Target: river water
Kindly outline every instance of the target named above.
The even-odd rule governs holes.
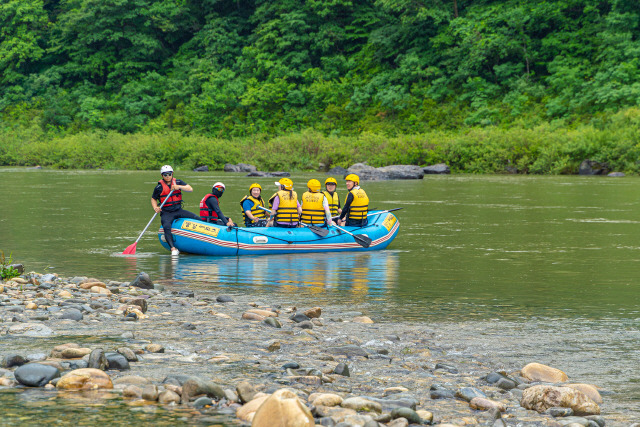
[[[602,411],[630,418],[640,417],[640,375],[637,371],[639,261],[640,183],[637,178],[502,176],[428,176],[420,181],[363,182],[373,208],[404,208],[396,213],[401,225],[399,235],[386,251],[366,253],[318,254],[214,258],[184,255],[175,260],[157,243],[158,218],[138,244],[136,256],[121,256],[121,252],[132,243],[154,213],[150,206],[151,191],[159,177],[156,172],[128,171],[59,171],[0,168],[5,190],[0,207],[0,249],[31,271],[57,273],[62,276],[85,275],[104,280],[132,280],[139,271],[146,271],[154,281],[170,287],[213,290],[230,294],[247,293],[267,301],[272,294],[298,304],[351,305],[379,321],[429,322],[437,325],[462,342],[467,352],[495,352],[509,369],[535,360],[562,369],[575,381],[596,383],[609,393]],[[223,181],[228,188],[220,202],[224,213],[241,222],[239,201],[254,180],[238,174],[179,172],[175,176],[194,186],[194,193],[184,195],[186,209],[196,212],[198,203],[214,182]],[[292,175],[296,190],[301,194],[308,178],[325,179],[321,174]],[[275,190],[274,179],[258,179],[267,198]],[[341,182],[339,193],[344,197],[345,189]]]

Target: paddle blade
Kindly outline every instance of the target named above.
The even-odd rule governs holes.
[[[328,229],[324,229],[316,226],[311,225],[307,227],[312,231],[312,232],[321,237],[325,237],[329,234],[329,230]]]
[[[137,242],[134,243],[126,248],[123,252],[122,254],[125,255],[132,255],[136,253],[136,250]]]
[[[368,248],[372,242],[372,240],[368,237],[364,235],[354,235],[353,237],[358,244],[365,248]]]

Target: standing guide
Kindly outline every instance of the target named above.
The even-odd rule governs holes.
[[[161,214],[161,222],[167,244],[170,246],[172,255],[179,255],[179,250],[175,248],[171,229],[173,221],[180,218],[201,219],[198,216],[191,212],[182,209],[182,191],[188,192],[192,192],[193,188],[182,180],[176,180],[173,176],[173,167],[166,165],[161,167],[161,174],[162,178],[154,189],[151,199],[151,204],[155,212]],[[172,194],[161,209],[157,203],[162,204],[169,194],[173,190]]]
[[[231,227],[235,225],[231,219],[224,216],[219,205],[219,198],[221,198],[226,188],[224,184],[220,182],[216,182],[213,186],[211,192],[203,197],[203,198],[200,202],[200,217],[203,221],[217,223],[215,224]]]
[[[367,215],[368,211],[369,199],[365,191],[359,187],[359,177],[354,174],[348,174],[345,178],[347,189],[349,193],[347,197],[338,223],[342,226],[357,226],[362,227],[368,225]]]
[[[249,195],[245,195],[240,202],[241,208],[244,218],[245,227],[262,227],[266,226],[266,212],[258,207],[265,207],[265,203],[261,196],[262,187],[257,183],[253,183],[249,188]]]

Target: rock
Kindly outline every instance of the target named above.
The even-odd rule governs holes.
[[[309,321],[310,319],[309,317],[302,313],[296,313],[288,318],[291,320],[292,320],[297,323],[300,323],[304,321]]]
[[[411,423],[422,424],[422,417],[417,413],[413,410],[409,408],[398,408],[391,411],[391,415],[392,419],[403,418]]]
[[[501,378],[494,384],[498,387],[504,390],[510,390],[516,387],[517,385],[515,382],[509,379],[505,378]]]
[[[553,417],[568,417],[573,415],[574,414],[572,409],[570,408],[556,407],[551,407],[545,412],[547,413]]]
[[[267,347],[267,351],[272,352],[274,352],[281,349],[281,344],[279,341],[275,340],[275,341],[270,342]]]
[[[268,325],[269,326],[276,328],[282,328],[282,324],[276,319],[272,317],[269,317],[264,320],[264,323]]]
[[[251,309],[246,312],[256,314],[263,317],[276,317],[279,315],[278,314],[272,311],[266,310],[255,309]]]
[[[193,404],[196,409],[201,410],[199,409],[204,409],[212,406],[214,402],[211,398],[203,396],[195,400]]]
[[[255,172],[258,170],[255,166],[243,163],[239,163],[236,165],[232,165],[234,164],[227,163],[224,167],[224,171],[227,172]]]
[[[387,424],[387,427],[408,427],[409,423],[410,422],[406,419],[402,417],[398,418],[395,419]]]
[[[255,396],[257,392],[253,386],[248,381],[242,381],[236,385],[236,391],[242,403],[246,403],[252,400]]]
[[[54,347],[49,355],[53,358],[62,358],[62,351],[63,351],[68,348],[80,348],[79,344],[73,343],[64,343],[66,344],[61,344]]]
[[[184,298],[195,298],[195,294],[193,290],[183,289],[177,291],[173,291],[173,294],[179,297]]]
[[[566,384],[563,386],[572,388],[580,391],[596,403],[601,405],[603,402],[602,398],[597,388],[593,385],[587,384],[577,383],[575,384]]]
[[[27,304],[26,303],[25,308],[27,310],[36,310],[38,307],[36,303],[31,302]]]
[[[607,175],[610,171],[609,167],[607,163],[599,163],[601,162],[586,159],[581,162],[579,169],[579,175]]]
[[[453,367],[453,366],[441,363],[437,363],[434,368],[436,370],[443,370],[453,374],[457,374],[458,372],[457,368]]]
[[[419,410],[415,412],[421,417],[422,421],[422,423],[426,424],[430,424],[433,420],[433,413],[429,411],[423,410]]]
[[[16,270],[20,275],[24,274],[24,268],[23,264],[17,263],[12,263],[14,264],[10,264],[6,267],[9,269],[11,268]],[[15,281],[15,278],[14,279]]]
[[[124,299],[120,301],[128,305],[133,305],[137,306],[142,313],[146,313],[148,308],[148,304],[146,299],[144,298],[124,298]]]
[[[395,180],[418,179],[423,179],[424,175],[423,168],[418,166],[410,165],[393,165],[377,168],[377,171],[384,173],[388,177],[385,179]]]
[[[316,318],[320,318],[321,316],[322,311],[321,307],[314,307],[303,312],[305,313],[302,313],[310,319]]]
[[[148,352],[153,353],[164,353],[165,351],[164,347],[158,344],[148,344],[145,348]]]
[[[626,175],[622,172],[612,172],[607,175],[609,177],[625,177]]]
[[[104,288],[108,287],[102,282],[85,282],[80,284],[79,283],[79,288],[84,289],[90,289],[95,286]]]
[[[310,321],[305,321],[298,323],[296,326],[302,329],[313,329],[314,324]]]
[[[250,421],[253,419],[254,415],[258,409],[270,395],[260,395],[262,396],[257,396],[249,402],[237,409],[236,414],[237,418],[243,421]]]
[[[469,402],[469,406],[473,409],[482,410],[489,410],[495,408],[502,412],[506,412],[506,408],[503,403],[498,402],[488,399],[480,397],[475,397]]]
[[[333,371],[335,374],[344,376],[348,377],[350,376],[349,367],[344,363],[339,363]]]
[[[158,402],[161,404],[179,404],[181,400],[181,398],[178,394],[173,391],[169,390],[165,390],[161,392],[160,392],[158,396]]]
[[[216,301],[222,303],[234,302],[234,299],[229,295],[220,295],[216,297]]]
[[[68,308],[62,311],[61,319],[65,319],[77,321],[83,320],[83,315],[81,311],[77,309],[73,308]]]
[[[58,295],[61,299],[62,298],[68,299],[73,297],[73,293],[72,295],[69,291],[64,290],[60,292],[59,291]]]
[[[111,389],[113,388],[112,382],[108,375],[101,370],[89,368],[74,370],[66,374],[57,382],[56,386],[58,389],[75,390]]]
[[[339,166],[338,166],[331,168],[327,173],[327,175],[333,175],[341,177],[343,177],[347,175],[347,169],[344,168]]]
[[[81,358],[89,354],[93,351],[89,348],[81,348],[77,347],[79,348],[67,348],[62,350],[61,353],[61,358],[66,359],[74,359]]]
[[[131,286],[136,287],[144,289],[153,289],[153,283],[150,278],[148,274],[144,272],[142,272],[138,274],[138,276],[128,285]]]
[[[121,347],[117,349],[117,352],[121,354],[130,362],[137,362],[138,358],[136,354],[130,348],[126,347]]]
[[[361,316],[353,318],[353,322],[358,323],[369,324],[373,324],[374,322],[372,319],[366,316]]]
[[[244,320],[259,321],[264,321],[265,319],[265,317],[257,314],[256,313],[246,312],[244,312],[241,318]]]
[[[24,356],[16,354],[9,354],[5,356],[4,356],[0,365],[3,368],[12,368],[12,367],[24,365],[27,361],[27,360]]]
[[[384,396],[388,396],[401,393],[404,393],[408,391],[408,389],[404,387],[398,387],[389,387],[383,390],[383,394]]]
[[[524,392],[520,403],[523,408],[535,410],[541,413],[552,407],[562,407],[571,408],[576,415],[600,415],[600,409],[598,405],[583,393],[575,389],[567,387],[558,387],[546,385],[538,385],[527,388]]]
[[[523,377],[528,380],[536,382],[545,382],[556,383],[565,382],[568,380],[568,376],[561,370],[537,363],[528,363],[521,371]]]
[[[183,403],[187,403],[194,396],[204,395],[219,400],[225,397],[224,390],[219,385],[207,380],[195,377],[190,377],[182,386],[182,399]]]
[[[564,418],[556,419],[555,421],[556,425],[562,426],[573,427],[588,427],[590,421],[585,418],[572,416]]]
[[[591,421],[596,423],[598,426],[599,427],[605,427],[606,421],[605,423],[605,419],[602,416],[598,415],[591,415],[589,416],[585,416],[585,418]]]
[[[378,413],[382,412],[382,408],[381,404],[365,398],[359,397],[351,397],[342,401],[341,407],[345,408],[352,409],[356,411],[378,412]]]
[[[486,395],[480,390],[476,388],[470,387],[464,387],[456,392],[455,396],[468,402],[470,402],[474,397],[486,398]]]
[[[33,387],[43,387],[52,380],[60,375],[59,370],[55,367],[48,365],[37,363],[28,363],[30,364],[23,365],[16,369],[14,373],[15,379],[22,385]]]
[[[330,354],[337,355],[343,355],[349,357],[353,357],[358,356],[368,358],[368,354],[365,350],[360,347],[356,345],[345,345],[347,346],[331,347],[327,348],[325,351]]]
[[[383,412],[389,412],[394,409],[401,408],[409,408],[415,410],[417,406],[420,402],[416,399],[412,397],[408,396],[396,396],[392,399],[388,398],[383,399],[370,396],[366,396],[365,398],[372,401],[381,404]]]
[[[152,401],[156,401],[158,400],[159,392],[157,386],[154,384],[148,384],[143,387],[141,395],[142,399]]]
[[[207,172],[209,171],[209,167],[206,165],[202,165],[204,166],[199,166],[193,169],[194,172]]]
[[[425,175],[426,174],[450,174],[451,172],[449,166],[443,163],[437,163],[439,164],[427,166],[422,168]]]
[[[286,389],[280,389],[275,392],[265,400],[256,412],[252,420],[252,427],[315,427],[315,422],[313,416],[310,411],[299,399],[293,391]]]
[[[454,398],[455,396],[453,392],[445,388],[438,384],[433,384],[430,388],[430,395],[431,399],[445,399]]]
[[[114,352],[106,352],[105,356],[107,360],[107,370],[129,370],[130,366],[128,360],[122,355],[118,353]]]
[[[271,172],[254,171],[247,174],[246,176],[249,177],[290,177],[290,173],[281,171]]]
[[[27,362],[37,362],[45,360],[47,357],[48,356],[44,353],[31,353],[26,356]]]
[[[498,382],[499,380],[504,378],[509,379],[508,377],[507,377],[503,374],[499,372],[492,372],[484,377],[485,381],[486,381],[490,384],[494,384]]]
[[[113,381],[114,385],[118,385],[122,384],[143,386],[151,384],[151,382],[149,379],[136,375],[125,375],[127,376],[120,377],[114,380]]]
[[[127,385],[123,390],[123,397],[128,398],[141,398],[142,396],[142,391],[138,386],[134,385]]]
[[[239,172],[239,168],[235,165],[234,164],[226,163],[223,168],[224,172]]]
[[[339,406],[343,403],[343,398],[338,395],[330,393],[313,393],[309,396],[308,401],[315,406],[320,406],[318,405],[329,407]]]

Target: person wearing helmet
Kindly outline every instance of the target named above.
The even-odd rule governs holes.
[[[347,188],[349,192],[346,199],[339,221],[339,225],[354,226],[366,226],[368,222],[367,218],[369,199],[366,193],[359,185],[359,177],[354,174],[348,174],[345,178]]]
[[[327,198],[332,217],[337,217],[342,211],[339,198],[336,190],[337,188],[337,182],[334,177],[330,177],[325,180],[325,191],[322,191]]]
[[[220,182],[216,182],[213,186],[211,192],[204,196],[200,203],[200,217],[203,221],[215,223],[219,225],[225,225],[231,227],[235,225],[231,219],[224,216],[219,205],[219,198],[221,198],[225,190],[225,185]]]
[[[291,179],[287,178],[283,178],[275,183],[279,188],[274,199],[270,217],[267,226],[272,226],[288,228],[297,228],[299,221],[299,216],[301,213],[301,206],[297,199],[297,193],[293,189],[293,183]]]
[[[302,195],[302,211],[300,217],[301,222],[308,225],[333,225],[328,200],[324,193],[320,191],[321,189],[321,185],[319,181],[315,179],[311,179],[307,185],[309,190]]]
[[[262,187],[257,183],[252,183],[249,189],[250,194],[244,196],[240,203],[246,227],[262,227],[266,226],[266,212],[259,208],[266,206],[261,196]]]
[[[178,255],[179,251],[174,245],[173,237],[171,233],[171,229],[173,221],[180,218],[200,219],[198,216],[191,212],[182,209],[182,192],[192,192],[193,188],[183,181],[173,177],[173,168],[167,164],[161,167],[161,179],[154,189],[151,199],[151,205],[156,213],[160,213],[162,226],[166,242],[171,248],[172,255]],[[166,198],[173,189],[172,197]],[[160,207],[164,201],[164,207]]]

